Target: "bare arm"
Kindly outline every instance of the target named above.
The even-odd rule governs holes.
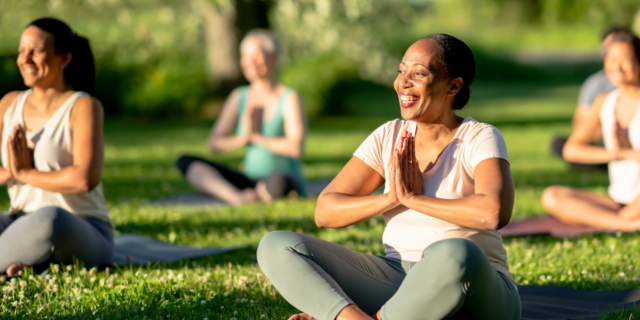
[[[590,106],[582,104],[578,104],[574,112],[574,115],[572,121],[572,129],[575,131],[582,123],[586,122],[586,120],[589,116],[591,110]],[[594,132],[592,141],[594,141],[602,138],[601,126],[598,126],[596,132]]]
[[[73,150],[74,164],[57,171],[47,172],[42,172],[32,168],[19,170],[13,174],[18,181],[49,191],[70,194],[84,193],[90,191],[100,183],[104,158],[103,120],[105,115],[101,104],[98,100],[88,97],[78,99],[71,113],[70,122],[72,128]]]
[[[603,163],[612,161],[618,159],[619,155],[604,148],[599,146],[592,146],[590,143],[597,138],[601,132],[600,111],[607,94],[603,94],[596,99],[591,107],[587,116],[572,134],[569,138],[563,150],[563,156],[565,160],[573,162],[586,163]]]
[[[507,225],[511,219],[515,196],[514,185],[509,164],[506,160],[498,158],[490,158],[479,163],[474,170],[475,182],[475,194],[459,199],[441,199],[429,197],[422,195],[411,195],[405,200],[401,200],[406,207],[438,219],[469,228],[485,230],[497,230]]]
[[[285,137],[266,137],[254,134],[251,137],[251,142],[263,146],[275,154],[297,158],[301,156],[303,151],[306,132],[306,117],[299,94],[295,92],[289,96],[285,105],[284,116]]]
[[[20,93],[20,91],[14,91],[5,95],[0,102],[0,134],[1,136],[4,128],[4,116],[7,110],[11,105]],[[0,185],[5,185],[12,177],[11,171],[5,168],[9,166],[4,163],[5,167],[0,167]]]
[[[384,183],[384,178],[376,171],[360,159],[354,156],[319,196],[315,212],[315,220],[318,227],[335,228],[346,227],[369,219],[397,206],[397,200],[394,201],[395,191],[391,190],[388,194],[371,196],[370,194]]]
[[[250,127],[248,123],[245,124],[246,135],[238,135],[232,134],[237,122],[239,114],[239,101],[240,95],[238,90],[236,88],[230,95],[228,99],[224,103],[222,111],[209,135],[208,141],[209,149],[213,152],[229,152],[242,147],[247,144],[250,131]]]

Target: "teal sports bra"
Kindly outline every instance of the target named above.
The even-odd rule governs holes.
[[[300,158],[294,158],[275,154],[263,147],[258,145],[248,144],[244,158],[244,172],[249,178],[257,180],[266,179],[272,172],[280,172],[285,173],[293,177],[298,183],[302,191],[302,196],[306,196],[306,184],[302,172],[302,163]],[[276,111],[272,118],[268,121],[263,120],[261,131],[262,135],[266,137],[285,137],[283,112],[284,102],[289,95],[293,90],[290,88],[286,88],[280,96]],[[248,90],[248,86],[243,86],[238,89],[240,94],[239,101],[239,108],[236,134],[243,134],[245,129],[241,120],[246,110],[246,103]]]

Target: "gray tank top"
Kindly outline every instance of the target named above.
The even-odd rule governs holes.
[[[66,194],[49,191],[16,181],[12,179],[7,183],[11,206],[15,210],[21,210],[28,213],[47,206],[54,206],[59,207],[79,216],[99,219],[108,223],[113,227],[114,225],[108,214],[101,183],[89,192],[77,194]],[[34,162],[36,170],[46,172],[57,171],[69,166],[73,165],[73,152],[72,129],[70,123],[70,115],[78,98],[90,96],[83,92],[76,92],[68,100],[64,102],[45,124],[41,132],[27,132],[28,147],[34,148]],[[32,90],[28,90],[19,94],[13,103],[7,110],[5,114],[2,134],[1,155],[3,165],[6,169],[7,157],[6,142],[14,127],[19,124],[25,126],[23,116],[23,110],[25,102]]]

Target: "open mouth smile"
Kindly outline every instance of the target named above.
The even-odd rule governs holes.
[[[416,104],[420,99],[419,97],[411,94],[400,94],[400,106],[403,108],[409,108]]]

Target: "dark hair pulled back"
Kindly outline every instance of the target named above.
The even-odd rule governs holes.
[[[26,27],[34,26],[53,35],[56,53],[72,53],[72,59],[66,67],[64,73],[65,80],[75,91],[83,91],[93,95],[95,87],[95,63],[88,39],[75,34],[67,24],[57,19],[51,18],[42,18],[32,22]]]
[[[437,55],[437,59],[443,64],[447,71],[448,76],[452,78],[462,77],[463,81],[462,87],[455,97],[453,103],[453,110],[461,110],[469,101],[471,92],[470,86],[474,79],[476,70],[475,61],[472,51],[464,42],[450,35],[444,34],[432,34],[422,39],[430,39],[439,45],[441,50]]]

